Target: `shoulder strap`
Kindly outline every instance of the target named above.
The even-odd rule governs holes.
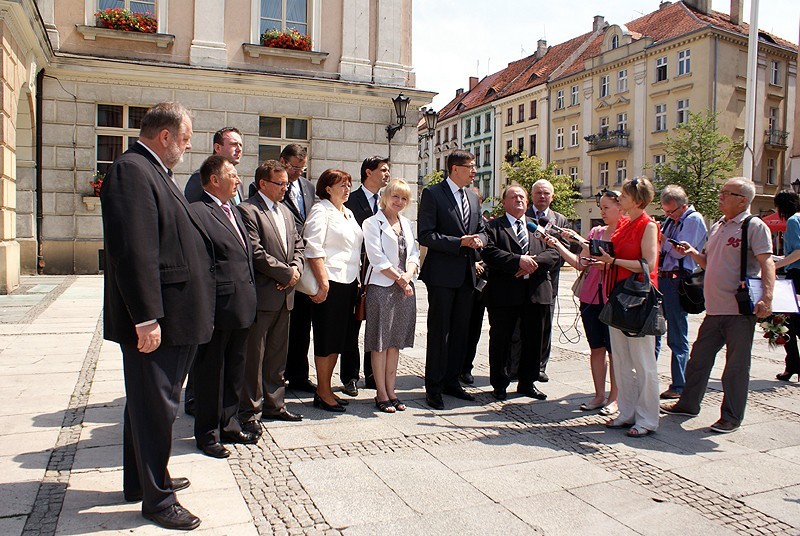
[[[740,276],[740,281],[743,285],[746,280],[747,258],[748,238],[747,231],[750,220],[755,216],[753,215],[749,215],[743,220],[741,228],[742,239],[741,246]]]

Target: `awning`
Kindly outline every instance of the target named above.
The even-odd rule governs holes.
[[[786,221],[779,217],[778,213],[773,213],[762,218],[772,232],[786,232]]]

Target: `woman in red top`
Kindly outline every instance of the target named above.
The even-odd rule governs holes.
[[[657,367],[654,355],[655,337],[651,335],[640,337],[628,337],[620,330],[610,327],[609,331],[614,357],[613,364],[618,390],[619,417],[605,423],[608,428],[629,428],[628,437],[644,437],[657,429],[659,420],[659,399]],[[610,291],[616,283],[625,279],[633,273],[642,273],[639,259],[644,259],[651,271],[649,276],[653,285],[657,285],[658,245],[658,226],[645,210],[654,197],[654,189],[650,181],[643,176],[624,182],[619,200],[621,208],[628,214],[628,220],[620,223],[617,229],[611,236],[615,257],[610,256],[605,250],[597,259],[609,265],[606,271],[612,279],[606,288]]]

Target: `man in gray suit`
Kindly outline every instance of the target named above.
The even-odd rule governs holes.
[[[285,408],[285,384],[284,380],[289,336],[289,316],[294,304],[294,287],[300,277],[303,267],[303,241],[297,230],[292,213],[281,201],[289,183],[286,168],[276,160],[267,160],[256,169],[255,179],[258,189],[255,195],[237,206],[243,218],[252,245],[257,295],[257,316],[248,333],[244,383],[240,398],[239,416],[243,431],[260,434],[259,417],[289,421],[302,421],[302,415],[292,413]]]

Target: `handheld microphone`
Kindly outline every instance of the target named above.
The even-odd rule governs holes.
[[[546,229],[542,227],[533,222],[529,221],[526,224],[527,229],[534,234],[535,238],[542,239],[546,233]]]
[[[560,234],[566,230],[554,224],[548,219],[542,216],[539,220],[539,224],[544,226],[544,230],[548,231],[552,230]],[[581,243],[587,243],[587,241],[578,235],[574,235],[575,240]]]

